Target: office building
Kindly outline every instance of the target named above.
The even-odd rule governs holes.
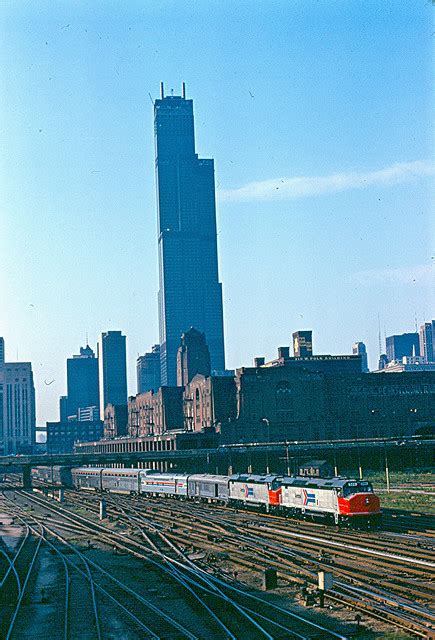
[[[101,420],[91,421],[81,421],[74,419],[65,421],[51,422],[46,422],[47,440],[47,454],[68,453],[72,453],[75,443],[96,440],[103,438],[103,424]]]
[[[419,336],[417,333],[405,333],[400,335],[386,336],[386,354],[389,362],[402,360],[403,357],[411,357],[420,355]]]
[[[151,352],[149,352],[137,358],[137,393],[141,393],[152,390],[157,391],[161,385],[160,382],[160,345],[154,345]]]
[[[67,359],[67,416],[78,416],[79,410],[94,407],[99,414],[99,396],[98,361],[92,349],[87,344],[85,348],[81,347],[79,354]]]
[[[352,355],[361,355],[361,370],[365,373],[369,371],[368,364],[368,358],[365,344],[362,342],[355,342],[352,348]]]
[[[35,442],[36,424],[35,399],[35,391],[33,377],[32,366],[30,362],[19,362],[11,363],[5,362],[5,350],[4,339],[0,337],[0,454],[5,455],[30,453]]]
[[[388,363],[388,358],[386,354],[380,354],[378,364],[378,370],[383,370],[387,367]]]
[[[214,162],[210,159],[199,159],[195,149],[193,103],[185,97],[184,83],[181,96],[165,96],[162,83],[160,99],[155,101],[154,111],[158,221],[159,285],[159,326],[160,338],[161,382],[162,386],[175,386],[177,377],[177,353],[181,335],[192,327],[204,333],[209,350],[212,370],[224,371],[225,367],[224,351],[222,292],[218,271],[214,170]]]
[[[182,334],[181,341],[177,354],[177,386],[186,386],[193,378],[197,374],[201,374],[204,376],[209,376],[211,372],[210,353],[206,341],[205,334],[198,331],[194,328],[190,328],[187,332]]]
[[[97,406],[89,406],[87,407],[80,407],[77,412],[77,416],[76,417],[78,421],[85,422],[94,422],[99,420],[99,410]]]
[[[312,342],[312,331],[298,331],[292,334],[293,342],[294,357],[309,357],[313,355]]]
[[[426,363],[431,363],[435,361],[434,341],[435,337],[435,319],[430,322],[426,322],[420,327],[419,336],[420,354],[423,358]]]
[[[100,397],[100,418],[104,422],[104,411],[107,404],[120,405],[127,405],[127,383],[126,360],[126,337],[122,335],[121,331],[110,331],[102,334],[98,344],[99,385]]]
[[[59,420],[62,422],[66,422],[68,418],[68,397],[66,396],[60,396],[59,401]]]

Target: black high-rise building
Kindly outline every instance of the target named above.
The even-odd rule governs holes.
[[[181,336],[181,342],[177,354],[177,386],[185,386],[190,383],[193,378],[196,374],[200,374],[206,377],[210,375],[211,371],[210,366],[210,353],[205,339],[205,335],[192,327],[192,328]]]
[[[108,403],[115,405],[127,405],[127,382],[126,359],[126,337],[122,335],[121,331],[110,331],[102,333],[98,345],[99,382],[100,396],[100,418],[104,421],[104,411]]]
[[[153,390],[156,393],[161,385],[160,382],[161,371],[160,362],[160,345],[154,345],[151,352],[149,352],[137,358],[137,392],[138,394]]]
[[[400,360],[404,357],[420,356],[420,350],[419,337],[418,333],[405,333],[400,335],[386,336],[386,353],[389,362]]]
[[[159,290],[159,309],[161,380],[163,386],[176,386],[177,372],[177,352],[182,334],[193,326],[204,334],[210,353],[212,370],[225,370],[224,351],[222,290],[218,275],[214,170],[213,159],[199,159],[195,151],[193,103],[185,97],[184,82],[181,96],[165,96],[161,83],[161,98],[155,101],[154,110],[157,192],[158,210]]]
[[[85,348],[81,347],[79,354],[67,359],[67,397],[66,408],[68,416],[77,415],[79,409],[90,407],[95,407],[97,414],[99,409],[99,384],[98,361],[93,351],[88,344]]]

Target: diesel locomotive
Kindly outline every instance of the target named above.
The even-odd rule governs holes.
[[[261,475],[241,473],[230,476],[163,472],[147,469],[84,467],[70,469],[65,467],[40,467],[32,470],[33,477],[45,483],[97,492],[108,492],[132,495],[163,496],[232,506],[238,508],[250,508],[291,517],[308,518],[319,518],[337,525],[341,524],[372,527],[379,526],[381,515],[380,502],[370,482],[341,477],[327,478],[316,478],[297,476]]]

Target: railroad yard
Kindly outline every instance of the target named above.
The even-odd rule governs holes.
[[[421,512],[385,508],[381,530],[362,531],[220,506],[172,499],[106,494],[107,514],[100,520],[101,496],[96,493],[64,490],[64,502],[59,501],[59,489],[46,496],[38,486],[26,492],[11,480],[4,484],[0,499],[0,638],[99,639],[239,639],[416,638],[435,637],[435,614],[432,608],[435,589],[435,563],[433,521]],[[319,570],[331,572],[334,581],[321,609],[317,583]],[[276,570],[277,586],[264,590],[265,571]]]

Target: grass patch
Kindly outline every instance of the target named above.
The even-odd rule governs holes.
[[[385,473],[377,472],[368,472],[365,477],[370,480],[373,484],[375,492],[379,492],[382,507],[388,508],[422,512],[422,513],[435,515],[435,474],[430,472],[396,472],[390,472],[390,487],[394,491],[387,492]]]

